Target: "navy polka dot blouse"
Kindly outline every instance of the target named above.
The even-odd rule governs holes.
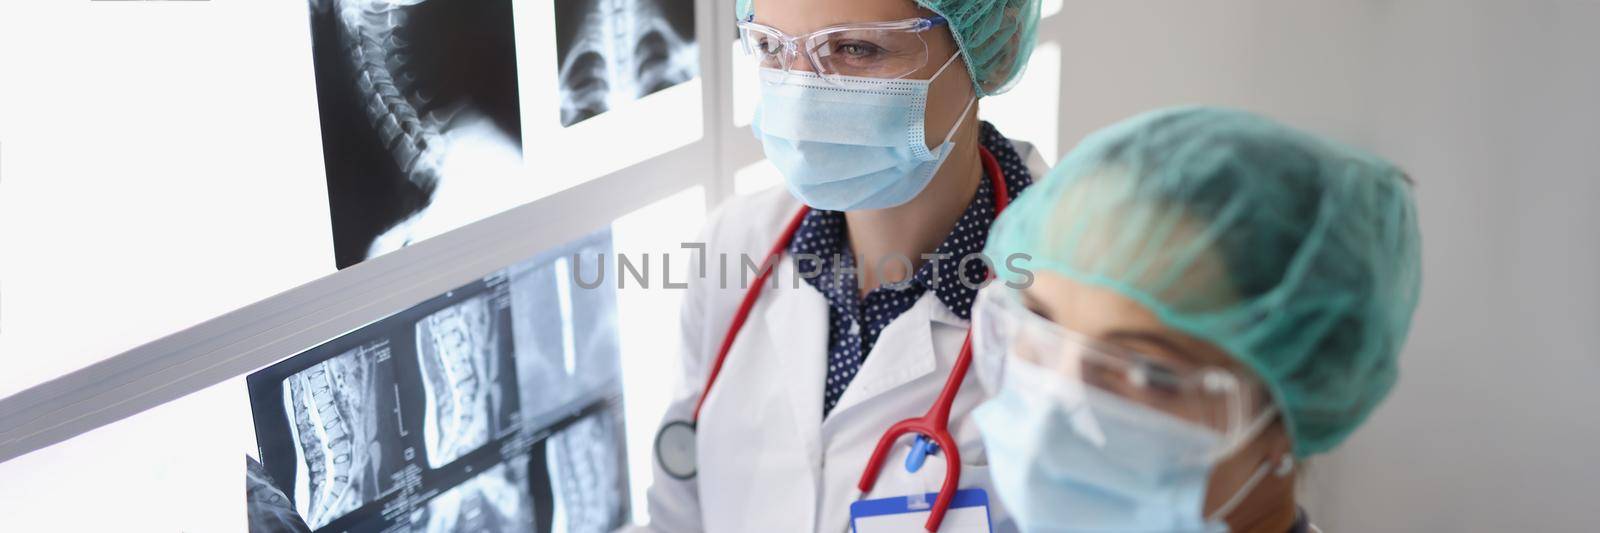
[[[927,290],[933,290],[941,302],[958,316],[969,319],[976,286],[986,278],[988,271],[981,262],[973,262],[966,267],[967,284],[958,279],[957,262],[963,257],[981,252],[995,214],[990,178],[985,176],[971,202],[952,231],[933,253],[949,258],[924,263],[908,282],[877,287],[859,298],[858,281],[853,269],[857,268],[849,246],[844,213],[835,211],[811,210],[802,222],[788,248],[790,257],[795,257],[800,272],[821,272],[818,276],[807,278],[807,282],[824,294],[829,303],[829,350],[823,409],[824,417],[832,410],[872,349],[881,331],[893,320],[911,307]],[[986,121],[981,125],[980,142],[996,159],[1002,170],[1009,194],[1013,198],[1032,181],[1021,158],[1009,141]],[[811,254],[821,260],[801,256],[797,254]]]

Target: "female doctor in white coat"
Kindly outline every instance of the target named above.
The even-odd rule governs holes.
[[[959,455],[959,489],[990,488],[982,442],[967,413],[988,395],[972,378],[946,386],[963,348],[974,294],[991,267],[976,259],[998,208],[1030,183],[1032,151],[976,119],[978,98],[1003,91],[1015,81],[1032,51],[1039,10],[1037,0],[740,0],[737,11],[743,44],[761,67],[761,102],[752,128],[788,187],[732,200],[713,215],[702,236],[707,250],[691,271],[702,273],[687,291],[683,308],[682,386],[657,435],[653,485],[649,490],[650,530],[668,532],[847,531],[851,504],[859,499],[940,492],[948,472],[946,461]],[[856,489],[881,438],[895,423],[927,413],[947,388],[953,393],[946,427],[958,454],[940,448],[913,473],[906,463],[913,436],[894,441],[869,492]],[[772,260],[772,279],[758,285],[745,263]],[[1011,530],[1004,513],[990,497],[994,530]]]

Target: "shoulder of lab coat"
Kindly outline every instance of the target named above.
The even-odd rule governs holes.
[[[1026,168],[1034,181],[1042,179],[1049,170],[1049,164],[1035,146],[1031,142],[1008,138],[1014,149],[1024,162]]]
[[[753,267],[746,268],[747,263],[758,264],[764,260],[787,223],[802,205],[784,187],[778,186],[754,194],[730,198],[712,212],[699,238],[705,253],[693,253],[690,259],[691,282],[682,302],[684,380],[689,391],[698,397],[717,349],[730,326],[738,305],[746,292],[744,278],[754,278]]]
[[[755,194],[731,198],[713,211],[694,246],[704,244],[704,252],[690,251],[690,281],[681,303],[681,343],[679,354],[682,363],[675,394],[660,424],[691,419],[716,353],[745,292],[741,277],[754,277],[744,265],[748,261],[758,264],[763,261],[787,223],[801,205],[781,185]],[[651,450],[653,479],[647,495],[651,523],[644,526],[634,526],[623,531],[674,533],[702,531],[703,527],[697,480],[676,480],[665,474]]]

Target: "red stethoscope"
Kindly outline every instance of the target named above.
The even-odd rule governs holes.
[[[917,451],[908,460],[908,466],[920,464],[928,441],[945,451],[946,475],[925,527],[929,532],[937,532],[959,486],[961,466],[958,447],[947,427],[954,400],[972,362],[971,333],[969,329],[953,368],[935,402],[924,415],[904,420],[892,425],[879,440],[857,486],[862,495],[870,492],[893,444],[908,433],[918,435]],[[719,349],[690,421],[674,421],[662,427],[655,439],[657,460],[668,475],[681,480],[693,479],[697,473],[696,428],[700,412],[721,370],[737,334],[741,330],[761,291],[809,211],[809,207],[802,207],[792,218],[765,258],[761,271],[746,292]],[[980,156],[992,186],[996,215],[1007,206],[1009,198],[1004,178],[997,160],[988,150],[980,147]]]

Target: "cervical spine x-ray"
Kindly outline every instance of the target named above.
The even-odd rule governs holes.
[[[310,0],[314,63],[337,266],[342,268],[454,228],[462,221],[491,214],[477,199],[503,186],[502,180],[520,178],[522,133],[511,0]]]

